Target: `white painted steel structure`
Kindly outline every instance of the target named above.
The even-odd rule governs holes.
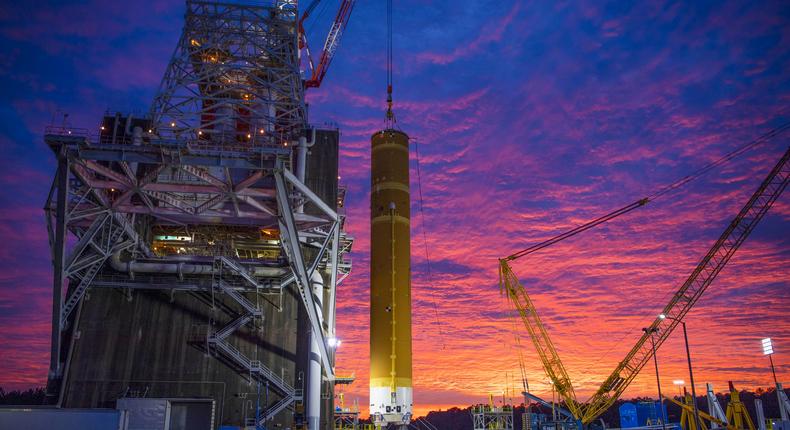
[[[335,334],[335,287],[351,270],[347,256],[353,242],[344,232],[345,217],[333,209],[337,202],[325,202],[304,183],[305,156],[298,157],[299,178],[291,173],[298,158],[292,153],[307,129],[303,82],[300,77],[296,31],[297,1],[279,1],[268,7],[188,0],[184,29],[148,116],[141,118],[117,115],[106,117],[98,135],[83,129],[47,128],[44,138],[58,160],[58,170],[45,206],[54,268],[51,386],[63,386],[64,352],[61,343],[76,310],[90,288],[118,288],[130,294],[135,289],[206,292],[226,300],[232,322],[202,334],[206,351],[255,381],[263,381],[278,394],[278,399],[264,408],[257,422],[262,423],[304,398],[301,389],[257,359],[245,355],[229,341],[242,326],[262,328],[262,307],[291,287],[297,291],[309,323],[318,366],[326,381],[334,379],[334,358],[326,339]],[[156,237],[183,238],[184,246],[157,245]],[[238,243],[241,236],[251,244],[253,256],[242,257]],[[311,287],[323,272],[325,300]],[[180,232],[168,237],[157,232]]]

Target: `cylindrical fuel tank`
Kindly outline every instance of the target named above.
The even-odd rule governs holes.
[[[412,390],[410,262],[410,206],[409,183],[409,136],[400,131],[388,129],[374,133],[371,139],[372,151],[371,163],[371,239],[370,300],[370,412],[373,419],[380,423],[404,423],[410,419],[413,405]]]

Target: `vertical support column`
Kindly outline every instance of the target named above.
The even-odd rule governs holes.
[[[766,421],[763,408],[762,401],[757,398],[754,401],[755,409],[756,413],[757,427],[758,430],[766,430]]]
[[[291,266],[299,293],[309,319],[311,330],[319,336],[318,345],[321,355],[322,364],[329,380],[334,378],[334,371],[329,362],[328,347],[322,329],[311,288],[311,284],[301,249],[293,209],[290,202],[290,197],[286,185],[286,177],[290,177],[291,182],[303,192],[308,189],[300,182],[296,181],[296,178],[280,165],[280,169],[274,173],[280,222],[280,232],[283,248]]]
[[[320,333],[313,333],[311,335],[311,345],[308,374],[307,407],[308,430],[320,430],[321,394],[322,371],[319,342],[322,340]],[[311,276],[311,288],[313,292],[313,296],[319,315],[319,320],[322,319],[321,311],[322,307],[323,289],[324,288],[323,279],[319,271],[314,271]]]
[[[56,176],[56,186],[57,190],[56,199],[56,219],[55,234],[53,246],[53,292],[52,313],[50,370],[49,379],[59,379],[61,375],[60,357],[61,343],[61,318],[62,296],[64,280],[65,244],[67,217],[68,182],[69,162],[63,146],[58,156],[58,168]]]
[[[790,402],[787,396],[784,391],[783,384],[776,382],[776,393],[777,393],[780,412],[780,417],[782,421],[786,421],[790,420]]]
[[[336,325],[335,321],[336,309],[336,289],[337,285],[338,261],[340,245],[340,230],[342,226],[340,218],[338,218],[337,225],[333,232],[332,244],[330,251],[329,296],[327,310],[328,310],[326,319],[330,337],[334,337],[336,333]]]

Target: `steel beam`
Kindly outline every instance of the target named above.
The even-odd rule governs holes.
[[[323,367],[328,379],[332,380],[334,376],[334,370],[331,365],[328,352],[329,350],[321,323],[318,319],[318,314],[316,308],[310,280],[300,246],[294,215],[285,181],[285,174],[288,170],[283,169],[274,173],[277,194],[278,207],[280,214],[280,228],[281,242],[295,276],[298,291],[307,312],[312,332],[316,334]]]
[[[60,361],[61,335],[62,328],[61,319],[62,295],[65,278],[65,246],[66,238],[67,210],[69,161],[62,149],[58,157],[58,166],[56,176],[57,191],[55,236],[53,246],[53,298],[52,302],[50,374],[51,379],[59,379],[61,375]]]
[[[333,233],[332,246],[330,250],[330,265],[329,269],[330,277],[330,293],[327,316],[328,326],[330,336],[334,336],[336,328],[335,326],[336,304],[336,288],[338,281],[337,281],[340,240],[340,234],[341,224],[339,221]]]
[[[80,258],[87,247],[91,244],[93,239],[102,228],[109,217],[109,211],[105,209],[103,213],[94,218],[92,223],[72,249],[67,258],[64,267],[65,272],[70,272],[76,261]]]
[[[338,216],[336,212],[329,207],[326,203],[304,184],[294,175],[286,169],[283,169],[282,172],[285,178],[299,191],[313,203],[315,204],[334,221],[338,221]]]

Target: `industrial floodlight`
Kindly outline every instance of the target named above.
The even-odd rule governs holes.
[[[770,355],[774,353],[772,342],[771,338],[766,338],[762,339],[762,346],[764,355]]]
[[[666,315],[662,313],[658,315],[659,319],[663,320],[666,319]]]

